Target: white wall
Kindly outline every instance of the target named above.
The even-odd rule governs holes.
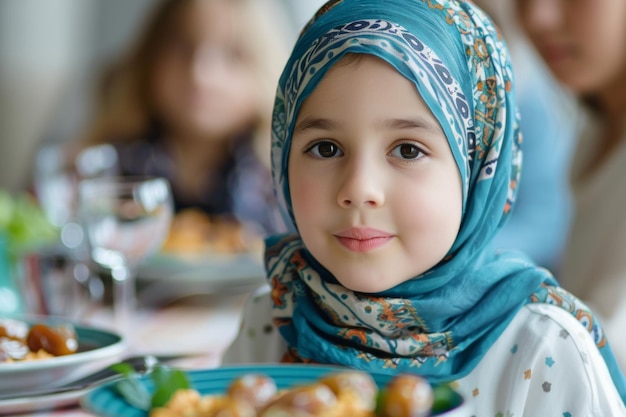
[[[100,65],[109,59],[132,38],[154,0],[0,0],[0,187],[14,191],[25,188],[29,185],[35,149],[43,141],[60,141],[74,136],[90,110],[92,83]],[[292,17],[293,41],[301,28],[323,2],[322,0],[280,0]]]
[[[74,131],[88,108],[88,99],[84,94],[88,89],[92,71],[102,59],[116,50],[134,30],[136,23],[151,0],[1,0],[0,5],[0,187],[14,191],[25,188],[29,182],[33,153],[40,142],[49,137],[55,140],[60,140]]]
[[[14,189],[18,187],[27,173],[25,163],[42,132],[54,104],[76,63],[76,52],[81,48],[82,38],[76,34],[83,34],[92,15],[88,2],[83,3],[79,0],[56,0],[51,2],[34,0],[3,0],[0,4],[0,187]]]

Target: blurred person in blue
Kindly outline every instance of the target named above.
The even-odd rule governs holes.
[[[451,383],[467,400],[474,415],[625,416],[626,385],[601,326],[591,311],[574,296],[558,286],[552,274],[517,251],[492,250],[492,239],[507,221],[514,206],[522,160],[513,75],[507,48],[488,16],[470,2],[441,0],[333,0],[323,6],[303,31],[282,74],[274,107],[272,145],[272,177],[283,217],[297,232],[267,237],[265,254],[268,284],[251,297],[244,310],[241,331],[224,356],[224,362],[295,362],[333,364],[384,374],[415,373],[434,383]]]
[[[626,27],[623,22],[626,15],[626,2],[619,0],[583,0],[569,1],[547,0],[516,0],[517,15],[523,29],[554,77],[577,98],[580,135],[575,149],[570,176],[574,202],[574,217],[562,263],[557,276],[563,286],[576,294],[592,307],[602,319],[622,367],[626,367],[626,224],[626,187],[623,182],[626,177]]]
[[[538,264],[554,271],[558,271],[566,242],[572,215],[572,199],[569,181],[569,170],[576,139],[575,109],[571,97],[552,76],[534,50],[516,21],[513,1],[489,0],[477,0],[474,2],[491,16],[502,31],[510,51],[515,74],[516,96],[521,117],[520,128],[523,139],[524,169],[515,206],[511,218],[494,239],[495,247],[521,249]]]
[[[257,228],[260,234],[282,230],[272,191],[268,159],[272,100],[277,80],[289,46],[285,41],[281,10],[268,1],[252,0],[163,0],[156,5],[135,42],[126,53],[104,71],[99,89],[99,101],[94,115],[79,139],[81,147],[110,142],[117,149],[121,175],[157,175],[170,180],[177,214],[191,208],[216,218],[232,218]]]

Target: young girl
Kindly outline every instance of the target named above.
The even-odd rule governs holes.
[[[514,213],[494,239],[494,247],[515,248],[524,251],[534,262],[554,272],[559,266],[567,238],[572,211],[571,192],[568,181],[569,168],[576,135],[575,125],[571,122],[574,111],[570,98],[550,75],[516,22],[512,0],[474,0],[475,4],[484,10],[502,30],[502,36],[506,39],[515,75],[516,98],[521,119],[520,130],[524,138],[523,151],[524,171],[516,201]],[[613,348],[617,347],[612,339]]]
[[[122,175],[158,175],[168,178],[172,186],[176,212],[192,207],[212,216],[228,216],[257,226],[261,233],[274,233],[282,229],[274,204],[269,167],[270,122],[274,88],[287,55],[287,45],[282,27],[285,23],[270,2],[255,0],[162,0],[157,4],[134,45],[103,74],[101,97],[93,119],[82,136],[81,145],[113,143],[118,151]]]
[[[558,287],[548,271],[538,268],[519,253],[490,251],[491,240],[510,214],[520,173],[521,156],[511,71],[507,51],[488,18],[470,2],[435,0],[337,0],[327,3],[304,30],[281,77],[274,112],[272,155],[274,185],[286,219],[297,229],[297,234],[267,238],[266,264],[271,288],[259,291],[245,309],[241,332],[225,356],[225,362],[289,361],[337,364],[373,372],[415,372],[434,382],[452,382],[473,406],[476,416],[624,416],[625,382],[599,324],[581,302]]]
[[[556,79],[574,94],[580,104],[581,113],[576,120],[580,124],[581,134],[577,143],[569,178],[573,191],[574,217],[562,263],[556,275],[563,287],[574,293],[591,306],[601,318],[610,337],[620,366],[626,367],[626,278],[626,211],[626,187],[623,182],[626,175],[626,27],[623,23],[626,12],[626,2],[619,0],[583,0],[571,2],[516,0],[518,15],[526,33]]]

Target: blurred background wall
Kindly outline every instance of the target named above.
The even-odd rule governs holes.
[[[62,141],[73,137],[90,110],[92,84],[100,66],[113,57],[134,35],[154,0],[0,0],[0,188],[16,191],[26,188],[29,184],[34,152],[40,143]],[[318,0],[274,0],[281,3],[290,17],[290,34],[293,43],[300,28],[324,1]]]

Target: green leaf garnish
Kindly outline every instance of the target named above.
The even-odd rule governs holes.
[[[160,407],[165,405],[171,398],[175,392],[181,389],[186,389],[190,388],[190,384],[186,375],[183,371],[164,367],[156,367],[152,372],[151,376],[155,384],[156,390],[152,397],[151,403],[152,407]]]
[[[155,387],[154,391],[152,395],[140,380],[139,375],[135,371],[133,367],[126,363],[122,363],[114,364],[111,368],[125,377],[114,385],[116,390],[128,403],[137,408],[145,411],[149,411],[153,408],[166,405],[176,391],[183,389],[189,389],[191,385],[185,372],[177,369],[172,369],[160,364],[155,365],[150,375]]]
[[[433,414],[441,413],[450,410],[458,405],[458,396],[455,390],[448,384],[440,384],[433,387],[433,405],[432,410]]]
[[[131,405],[142,410],[149,411],[151,407],[151,395],[144,385],[140,381],[138,376],[134,371],[129,374],[125,374],[125,377],[114,385],[116,391]]]
[[[129,364],[125,362],[119,362],[121,363],[112,364],[110,368],[115,371],[123,375],[124,376],[129,376],[135,374],[135,369]]]
[[[384,388],[380,388],[382,389],[379,389],[376,395],[375,411],[375,415],[378,416],[382,415],[382,411],[384,406],[385,396],[386,392]]]

